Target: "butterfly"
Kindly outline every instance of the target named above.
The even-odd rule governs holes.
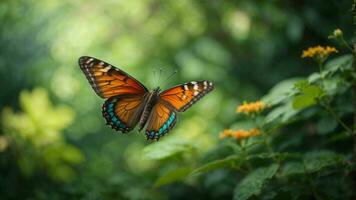
[[[214,86],[212,82],[208,81],[194,81],[178,85],[163,91],[158,87],[151,92],[140,82],[122,70],[94,57],[83,56],[79,58],[79,66],[84,73],[91,86],[99,97],[106,99],[102,107],[102,112],[103,116],[106,120],[107,124],[117,131],[124,133],[128,133],[138,125],[140,131],[145,127],[145,132],[147,140],[158,140],[173,128],[177,120],[177,112],[183,112],[209,92],[213,90]]]

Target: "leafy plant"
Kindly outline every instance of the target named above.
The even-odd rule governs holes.
[[[256,197],[267,199],[281,198],[286,195],[299,198],[329,199],[337,196],[344,199],[355,197],[354,193],[337,194],[334,192],[348,188],[352,188],[352,180],[349,175],[354,169],[355,164],[352,157],[356,156],[351,150],[353,146],[345,147],[344,152],[333,152],[332,144],[337,141],[335,137],[342,141],[351,140],[351,136],[355,136],[354,126],[350,121],[355,113],[347,112],[341,110],[352,110],[352,102],[356,101],[355,96],[349,99],[356,80],[354,76],[356,68],[351,66],[356,62],[356,54],[353,49],[350,55],[342,55],[328,61],[330,54],[338,52],[334,47],[327,47],[317,46],[304,51],[302,57],[309,57],[314,59],[320,70],[305,78],[293,78],[282,81],[272,88],[268,94],[263,97],[262,101],[252,102],[245,102],[239,106],[236,111],[246,117],[250,124],[250,129],[227,129],[220,133],[220,138],[226,140],[222,145],[231,148],[230,154],[222,158],[217,158],[203,164],[195,164],[195,168],[190,167],[177,168],[157,180],[156,187],[189,177],[209,176],[213,171],[230,169],[234,173],[236,186],[233,191],[233,200],[244,200]],[[321,181],[327,175],[344,181],[331,191]],[[310,122],[315,129],[309,131],[303,129]],[[313,146],[314,142],[308,140],[314,140],[328,145],[320,146]],[[292,136],[296,139],[289,138],[290,144],[283,142],[284,139]],[[336,39],[343,41],[343,37],[334,34]],[[279,185],[283,185],[282,189],[277,189]],[[304,148],[293,148],[293,146],[299,146]]]

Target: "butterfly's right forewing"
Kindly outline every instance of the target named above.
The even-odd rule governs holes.
[[[137,80],[123,71],[101,60],[91,57],[87,56],[79,57],[79,65],[95,92],[101,97],[106,99],[115,96],[119,95],[136,94],[144,95],[148,91],[146,87]]]

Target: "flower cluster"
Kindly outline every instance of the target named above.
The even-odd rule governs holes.
[[[227,129],[220,133],[220,137],[221,139],[229,137],[232,137],[238,140],[247,138],[260,135],[261,133],[260,129],[254,128],[250,130],[242,130],[244,129],[235,130]]]
[[[304,58],[310,57],[322,62],[325,61],[328,56],[332,53],[336,53],[338,52],[336,49],[336,48],[328,46],[324,47],[319,45],[318,46],[312,47],[310,47],[306,50],[304,50],[301,57]]]
[[[239,113],[251,114],[260,112],[261,111],[266,108],[266,104],[261,101],[255,101],[257,102],[252,102],[250,103],[244,102],[242,105],[238,106],[236,112]]]

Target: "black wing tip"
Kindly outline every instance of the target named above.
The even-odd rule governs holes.
[[[95,60],[98,60],[94,57],[90,56],[80,56],[78,60],[79,65],[80,67],[84,67],[89,63],[85,63],[90,59]]]
[[[199,100],[210,92],[214,89],[214,83],[212,81],[205,80],[201,81],[194,81],[198,83],[202,83],[207,86],[204,88],[203,92],[200,93],[192,99],[189,103],[185,105],[177,111],[179,112],[183,112],[185,111],[189,108]],[[195,84],[194,82],[190,82],[191,84]]]

